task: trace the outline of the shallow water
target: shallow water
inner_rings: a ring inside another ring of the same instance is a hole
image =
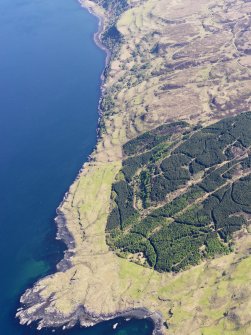
[[[97,19],[81,8],[76,0],[1,0],[0,9],[0,180],[1,189],[0,210],[0,245],[1,265],[0,288],[1,286],[0,303],[1,307],[0,320],[1,335],[29,335],[39,333],[32,328],[20,326],[14,318],[20,294],[37,279],[55,270],[55,265],[62,257],[64,245],[55,241],[56,228],[53,221],[56,209],[81,166],[91,152],[96,142],[97,112],[98,101],[100,94],[100,77],[105,61],[105,55],[93,42],[93,33],[97,30],[98,24]],[[69,331],[58,331],[54,334],[80,335],[127,334],[150,334],[152,325],[148,320],[140,321],[134,320],[127,322],[121,320],[115,332],[112,328],[113,322],[104,323],[89,330],[74,329]],[[44,330],[41,334],[51,334],[51,330]]]

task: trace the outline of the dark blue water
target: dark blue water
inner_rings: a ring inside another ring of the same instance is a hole
[[[96,19],[80,7],[76,0],[1,0],[0,9],[0,188],[0,250],[1,264],[0,287],[0,333],[6,335],[25,335],[38,334],[33,328],[19,326],[14,317],[20,294],[37,279],[55,270],[55,265],[62,256],[64,245],[55,241],[56,228],[53,221],[55,210],[81,166],[94,147],[96,141],[97,109],[100,92],[100,75],[104,67],[105,55],[93,42],[93,34],[97,29],[98,23]],[[113,322],[104,323],[89,330],[74,329],[69,331],[58,331],[53,334],[82,335],[107,335],[112,334],[129,335],[146,335],[151,333],[152,326],[150,322],[133,320],[129,322],[121,320],[116,331],[111,330]],[[41,335],[51,334],[51,330],[44,330]]]

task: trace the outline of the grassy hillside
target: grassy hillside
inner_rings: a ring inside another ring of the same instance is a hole
[[[73,240],[66,255],[69,268],[40,280],[22,296],[22,308],[18,313],[22,323],[38,321],[39,327],[71,325],[78,320],[83,325],[90,325],[125,311],[143,307],[149,309],[149,315],[161,315],[163,320],[162,333],[170,335],[251,335],[251,284],[251,235],[249,229],[249,142],[250,114],[245,112],[251,110],[250,100],[251,90],[250,22],[251,2],[244,0],[131,0],[123,1],[81,0],[84,5],[101,17],[104,25],[103,41],[112,51],[111,61],[106,68],[102,96],[99,140],[90,160],[83,168],[60,207],[69,233]]]

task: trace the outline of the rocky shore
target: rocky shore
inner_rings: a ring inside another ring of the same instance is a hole
[[[79,324],[82,327],[90,327],[102,322],[111,320],[119,318],[130,319],[132,318],[137,319],[151,319],[154,325],[153,335],[163,335],[162,328],[163,330],[163,321],[161,315],[157,313],[150,313],[147,309],[143,308],[139,308],[117,313],[110,315],[97,315],[86,310],[84,306],[79,306],[75,312],[66,317],[66,316],[59,313],[57,314],[44,313],[43,309],[49,306],[50,301],[44,302],[43,308],[41,308],[41,312],[36,317],[40,318],[44,321],[36,328],[40,330],[43,328],[56,328],[69,329]],[[21,319],[20,323],[29,325],[32,321],[30,315],[26,315],[21,309],[16,315]],[[27,291],[22,300],[25,300],[26,305],[29,300],[31,305],[39,303],[43,303],[39,297],[39,295],[30,299],[29,295],[29,291]]]
[[[67,329],[74,327],[78,324],[83,327],[88,327],[93,326],[101,322],[119,318],[151,319],[154,325],[154,330],[153,335],[163,335],[163,322],[161,314],[157,312],[151,312],[146,308],[135,308],[118,311],[112,314],[97,314],[87,310],[84,305],[78,306],[75,311],[67,315],[61,313],[50,309],[50,304],[53,302],[54,294],[50,294],[49,298],[43,299],[41,294],[45,286],[39,289],[40,283],[39,280],[33,288],[27,290],[20,299],[21,307],[17,312],[16,317],[20,319],[20,324],[25,324],[29,325],[33,322],[40,320],[39,324],[36,329],[40,330],[43,328],[53,328],[57,327]],[[73,236],[68,228],[67,218],[64,213],[63,209],[65,202],[69,201],[70,192],[67,192],[62,202],[56,211],[57,215],[55,221],[57,228],[57,234],[56,239],[61,240],[65,243],[67,248],[64,253],[64,257],[57,265],[58,272],[65,272],[73,266],[71,259],[75,252],[76,244]],[[89,11],[93,15],[97,17],[99,21],[98,30],[94,35],[94,41],[98,47],[105,51],[106,57],[105,68],[101,76],[101,95],[98,108],[99,118],[99,122],[102,117],[102,111],[100,107],[104,90],[103,86],[106,79],[105,70],[111,59],[111,52],[101,43],[101,36],[105,28],[104,20],[109,20],[99,13],[95,11],[94,7],[90,6],[91,2],[84,0],[79,0],[80,5]],[[86,163],[81,169],[74,182],[76,183],[85,169]],[[89,164],[93,159],[93,154],[89,156]],[[42,282],[47,278],[42,278],[41,281]],[[54,277],[49,275],[48,278]],[[100,131],[97,128],[97,133]]]
[[[107,52],[106,69],[102,76],[101,96],[103,112],[100,99],[99,111],[103,131],[98,133],[97,146],[75,180],[57,211],[58,238],[64,240],[67,246],[64,259],[59,263],[57,272],[40,280],[24,293],[17,316],[22,324],[37,323],[39,329],[46,327],[72,327],[79,322],[83,327],[119,317],[141,318],[150,317],[155,325],[155,334],[168,335],[229,334],[238,329],[238,334],[250,333],[250,319],[249,304],[251,293],[248,284],[250,276],[250,251],[251,235],[247,233],[237,239],[234,253],[210,259],[179,273],[161,273],[150,268],[141,266],[118,256],[108,248],[106,241],[106,225],[109,212],[112,186],[122,167],[122,146],[130,139],[171,120],[184,120],[193,125],[211,123],[228,115],[234,115],[244,110],[250,110],[250,78],[247,74],[251,67],[249,57],[242,52],[242,48],[248,47],[248,36],[245,31],[251,4],[243,0],[225,1],[185,0],[181,2],[161,0],[130,0],[130,8],[122,14],[116,24],[118,31],[123,37],[120,48],[114,57],[102,45],[100,38],[109,19],[102,8],[97,6],[105,0],[81,0],[81,5],[99,18],[99,28],[94,41]],[[236,44],[241,50],[236,63]],[[239,35],[234,34],[233,24],[238,27]],[[116,0],[105,2],[112,5]]]

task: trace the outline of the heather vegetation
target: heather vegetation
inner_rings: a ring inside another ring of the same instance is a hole
[[[250,131],[251,125],[251,113],[244,113],[237,116],[224,119],[214,124],[204,128],[189,128],[188,124],[181,122],[165,124],[128,142],[124,146],[125,157],[119,179],[113,184],[112,209],[108,219],[107,230],[107,241],[111,248],[126,257],[132,255],[144,255],[144,265],[152,267],[159,271],[178,271],[199,263],[204,258],[209,258],[230,252],[232,248],[232,238],[233,234],[247,224],[251,211],[251,157],[250,153],[251,137]],[[142,263],[142,257],[135,260]]]
[[[238,115],[250,109],[251,83],[250,79],[251,59],[247,52],[250,47],[250,2],[246,0],[222,1],[189,0],[177,1],[155,0],[127,0],[128,8],[121,13],[119,7],[126,3],[121,0],[82,0],[81,2],[104,19],[103,43],[111,49],[111,58],[105,69],[102,96],[99,140],[90,160],[81,171],[61,207],[67,227],[74,240],[74,253],[70,255],[69,268],[65,271],[54,274],[41,280],[22,296],[23,310],[18,313],[23,323],[39,320],[39,327],[48,324],[48,319],[55,321],[55,315],[66,322],[79,311],[79,305],[98,322],[99,315],[109,317],[139,307],[145,307],[151,316],[160,314],[165,325],[160,332],[186,335],[205,334],[241,335],[250,333],[250,294],[249,285],[251,264],[250,251],[250,228],[243,229],[232,237],[231,232],[225,240],[220,234],[222,229],[216,225],[214,215],[220,220],[219,207],[230,201],[225,194],[230,188],[233,201],[242,206],[245,196],[238,194],[238,189],[245,189],[240,178],[248,177],[250,166],[248,147],[245,148],[241,134],[236,136],[236,141],[226,145],[222,151],[223,156],[215,150],[214,159],[223,162],[209,166],[203,151],[208,150],[209,132],[220,142],[220,135],[215,134],[212,124],[229,116]],[[121,158],[121,149],[126,142],[131,145],[138,135],[172,121],[168,120],[190,120],[193,125],[156,144],[138,146],[134,152],[125,152]],[[191,159],[189,164],[181,165],[179,177],[185,172],[189,179],[176,179],[177,187],[173,192],[164,188],[160,200],[154,195],[153,180],[161,175],[170,182],[160,167],[161,163],[171,155],[184,155]],[[190,142],[191,153],[196,140],[191,137],[204,132],[207,148],[195,156],[175,151],[181,145]],[[203,184],[204,178],[222,167],[226,168],[220,175],[220,186],[212,191]],[[249,221],[249,214],[245,205],[244,210],[229,214],[229,219],[237,217]],[[123,180],[128,186],[117,189],[111,185]],[[180,271],[188,266],[192,268],[176,275],[159,271]],[[221,133],[224,137],[233,130],[234,124]],[[118,196],[121,189],[129,195],[129,199]],[[210,258],[195,268],[191,266],[205,258]],[[223,223],[233,228],[231,221]],[[250,127],[248,116],[244,121]],[[121,222],[121,213],[127,218]],[[231,252],[221,257],[215,256]]]

